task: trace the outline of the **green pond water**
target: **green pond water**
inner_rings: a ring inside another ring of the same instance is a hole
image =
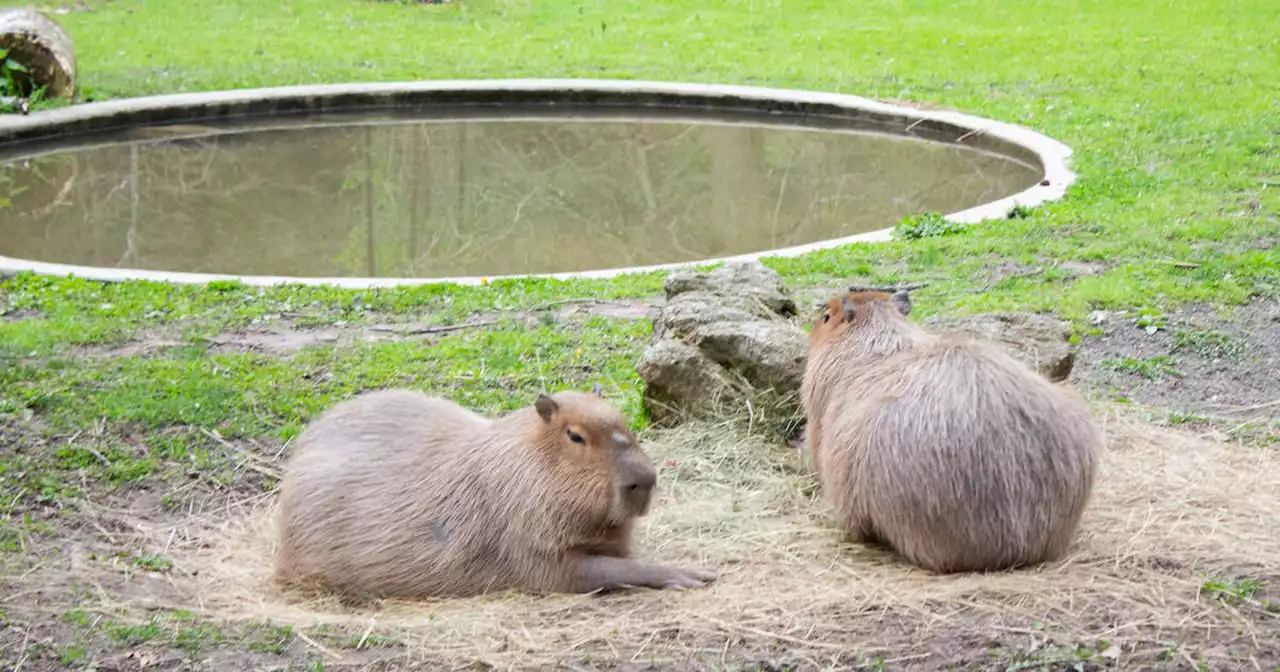
[[[143,127],[131,132],[0,153],[0,256],[94,266],[251,275],[418,277],[568,272],[687,261],[787,247],[884,228],[909,215],[930,211],[953,212],[1010,195],[1038,182],[1038,168],[988,151],[885,134],[745,121],[718,123],[682,118],[577,114],[559,116],[457,119],[351,115],[335,121]]]

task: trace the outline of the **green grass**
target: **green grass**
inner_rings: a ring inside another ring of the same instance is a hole
[[[930,282],[913,299],[917,315],[1010,310],[1054,311],[1085,330],[1091,310],[1127,310],[1152,331],[1182,302],[1237,304],[1280,290],[1280,35],[1280,3],[1270,0],[1155,2],[1144,0],[647,1],[459,0],[446,5],[350,0],[221,1],[109,0],[57,17],[75,39],[83,100],[272,85],[446,78],[589,77],[753,84],[922,101],[1033,127],[1072,146],[1079,179],[1062,202],[1012,212],[1004,220],[953,228],[921,213],[896,240],[768,261],[797,289],[848,282]],[[475,409],[496,413],[530,402],[538,391],[604,382],[609,396],[644,425],[635,363],[649,336],[648,320],[579,319],[566,326],[547,318],[531,329],[514,312],[546,313],[557,300],[642,298],[661,292],[661,273],[606,280],[511,280],[480,287],[437,286],[364,291],[298,287],[256,289],[229,282],[189,288],[142,282],[109,284],[25,275],[0,281],[0,435],[41,449],[0,450],[0,559],[55,533],[49,523],[87,491],[111,493],[189,474],[218,484],[237,478],[237,458],[213,436],[283,444],[316,412],[363,389],[402,384],[448,395]],[[397,322],[444,325],[494,311],[507,315],[496,329],[460,331],[419,341],[305,348],[291,357],[221,352],[210,339],[229,330],[287,320],[300,327]],[[127,624],[107,621],[96,629],[119,648],[159,642],[191,652],[218,645],[223,635],[172,616]],[[1238,342],[1215,332],[1175,332],[1174,349],[1213,358],[1239,356]],[[289,629],[264,625],[240,636],[255,650],[279,654],[294,638]],[[1109,366],[1149,379],[1178,374],[1172,358],[1110,360]],[[158,333],[182,345],[138,356],[119,355],[112,349]],[[130,551],[122,560],[135,571],[164,574],[170,562],[160,554]],[[985,269],[996,263],[1044,269],[993,283]],[[1105,269],[1097,275],[1073,275],[1054,262],[1090,262]],[[64,666],[85,660],[87,643],[61,649]],[[1228,598],[1240,585],[1205,586]]]
[[[1211,580],[1204,583],[1202,588],[1211,600],[1236,601],[1253,598],[1258,591],[1264,584],[1260,580],[1247,578],[1236,581],[1224,580]]]
[[[1128,373],[1149,379],[1157,379],[1167,376],[1179,377],[1183,375],[1176,367],[1176,363],[1174,359],[1166,355],[1160,355],[1148,358],[1125,357],[1113,359],[1107,359],[1100,362],[1103,366],[1112,370]]]
[[[1239,357],[1245,352],[1245,345],[1239,341],[1224,333],[1210,330],[1187,330],[1174,332],[1174,352],[1184,350],[1193,352],[1207,359],[1234,359]]]
[[[1076,319],[1093,309],[1152,308],[1166,310],[1186,300],[1238,303],[1280,287],[1280,247],[1258,249],[1257,240],[1280,235],[1280,190],[1263,184],[1280,176],[1280,155],[1275,148],[1280,47],[1267,19],[1280,17],[1280,8],[1267,0],[1179,5],[1177,13],[1147,2],[942,2],[844,3],[761,1],[697,3],[468,1],[442,5],[347,1],[183,3],[116,0],[58,17],[76,41],[84,99],[300,83],[471,77],[606,77],[757,84],[926,101],[1035,127],[1073,146],[1080,179],[1064,201],[944,235],[855,246],[770,263],[795,283],[818,284],[857,275],[876,280],[931,280],[918,302],[925,311],[1052,310]],[[192,337],[293,309],[345,321],[369,311],[425,313],[442,322],[491,306],[577,296],[642,294],[658,287],[656,275],[610,281],[519,282],[486,289],[436,288],[366,292],[288,288],[262,292],[240,288],[178,289],[142,283],[103,287],[78,281],[25,279],[5,284],[9,311],[36,310],[37,320],[6,324],[0,332],[0,354],[44,353],[88,342],[117,342],[148,323],[182,323]],[[1038,265],[1057,259],[1113,263],[1102,275],[1075,279],[1053,271],[1001,283],[983,292],[966,292],[987,265],[999,260]],[[1169,265],[1168,260],[1195,262],[1195,268]]]

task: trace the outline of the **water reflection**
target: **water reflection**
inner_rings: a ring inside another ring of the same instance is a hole
[[[955,211],[1018,192],[1040,179],[1037,171],[1009,159],[969,149],[886,136],[762,126],[698,124],[663,121],[535,119],[514,121],[419,121],[411,123],[348,124],[166,139],[161,128],[144,131],[149,141],[94,146],[10,162],[0,168],[0,255],[45,261],[158,270],[297,276],[442,276],[575,271],[692,260],[791,246],[881,228],[907,215],[930,210]]]

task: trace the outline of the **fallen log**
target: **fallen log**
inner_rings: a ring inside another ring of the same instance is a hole
[[[29,7],[0,9],[0,51],[7,52],[7,58],[21,65],[26,71],[8,71],[18,90],[4,92],[9,96],[29,98],[37,89],[44,88],[43,97],[48,98],[73,98],[75,91],[76,66],[73,41],[61,26],[36,9]]]

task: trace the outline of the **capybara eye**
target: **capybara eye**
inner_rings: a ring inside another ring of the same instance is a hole
[[[828,322],[830,318],[830,314],[828,313],[824,313],[822,318],[824,323]]]
[[[572,430],[567,430],[567,433],[570,440],[576,443],[585,444],[583,437],[576,433]]]

